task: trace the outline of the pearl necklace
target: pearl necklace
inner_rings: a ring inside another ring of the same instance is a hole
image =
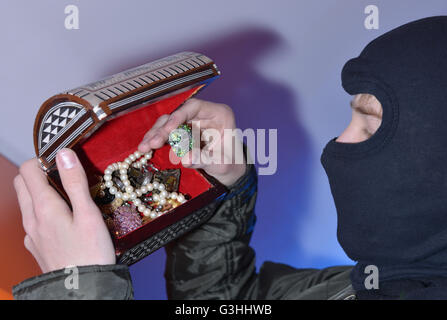
[[[127,172],[130,166],[138,169],[143,167],[152,157],[152,151],[148,153],[143,153],[136,151],[125,159],[123,162],[114,163],[108,166],[104,172],[105,187],[109,190],[109,193],[115,196],[115,198],[121,199],[124,201],[131,201],[145,217],[156,218],[166,212],[160,212],[158,213],[145,206],[145,204],[138,198],[147,193],[158,189],[159,193],[152,193],[152,200],[160,205],[165,205],[168,199],[177,200],[180,204],[186,202],[185,196],[183,194],[174,192],[170,193],[166,191],[166,187],[164,184],[156,182],[151,183],[147,182],[140,188],[135,190],[129,181]],[[119,171],[121,181],[125,188],[125,193],[121,192],[114,184],[112,179],[112,175],[115,171]]]

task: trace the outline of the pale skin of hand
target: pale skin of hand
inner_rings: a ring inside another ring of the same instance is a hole
[[[225,129],[236,129],[235,117],[231,108],[226,105],[195,99],[189,99],[186,103],[170,115],[165,115],[159,118],[151,130],[148,131],[139,147],[139,151],[144,152],[161,148],[168,140],[170,133],[182,124],[199,120],[201,129],[216,129],[222,137]],[[200,161],[192,165],[193,152],[190,152],[181,159],[182,165],[189,168],[202,169],[226,186],[231,186],[245,173],[246,167],[245,160],[241,163],[236,163],[234,159],[236,152],[230,156],[228,150],[229,144],[223,144],[223,138],[207,145],[206,149],[212,151],[220,148],[223,152],[224,157],[228,157],[226,162],[223,161],[219,164]],[[237,139],[233,139],[236,149],[242,152],[242,143]]]
[[[17,194],[22,215],[22,220],[26,235],[24,242],[25,247],[34,257],[38,263],[43,273],[74,266],[103,265],[116,264],[115,252],[111,237],[100,212],[90,195],[86,174],[77,156],[72,150],[64,149],[57,154],[56,161],[63,186],[73,207],[72,211],[64,200],[49,184],[46,176],[40,167],[37,159],[33,159],[26,162],[20,167],[19,175],[14,179],[14,184]],[[162,116],[146,135],[139,148],[143,152],[160,148],[167,141],[169,133],[181,124],[191,120],[200,120],[203,128],[214,128],[221,132],[225,129],[235,129],[234,115],[231,109],[225,105],[191,99],[170,116]],[[194,165],[190,163],[191,158],[188,154],[182,160],[184,167],[202,168],[225,185],[229,186],[238,180],[245,172],[246,164]]]
[[[22,220],[26,235],[24,242],[25,247],[34,257],[38,263],[43,273],[74,266],[101,265],[116,264],[115,252],[111,237],[98,208],[91,198],[84,170],[74,152],[65,148],[58,153],[56,161],[64,189],[69,197],[74,210],[71,210],[65,201],[49,184],[46,176],[39,166],[37,159],[33,159],[26,162],[20,167],[20,174],[14,179],[14,185],[17,193],[22,216]]]

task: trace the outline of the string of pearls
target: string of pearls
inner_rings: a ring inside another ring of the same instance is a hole
[[[159,205],[165,205],[168,199],[176,200],[180,203],[184,203],[186,200],[183,194],[174,192],[170,193],[166,191],[166,187],[164,184],[156,182],[151,183],[147,182],[138,189],[134,189],[129,180],[128,175],[128,170],[130,166],[138,169],[143,167],[151,159],[153,154],[152,151],[148,153],[143,153],[136,151],[125,159],[123,162],[114,163],[108,166],[104,172],[105,187],[109,190],[109,193],[115,196],[115,198],[121,199],[124,201],[131,201],[137,207],[139,212],[145,216],[153,219],[163,214],[165,212],[155,212],[148,207],[138,198],[147,193],[158,189],[159,193],[152,193],[152,200],[159,203]],[[125,192],[121,192],[114,184],[112,179],[112,175],[115,171],[119,171],[120,175],[120,179],[125,188]]]

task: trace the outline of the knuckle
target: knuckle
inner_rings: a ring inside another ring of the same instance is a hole
[[[30,236],[28,235],[27,234],[24,238],[24,247],[30,252],[32,252],[32,240]]]
[[[231,115],[234,115],[234,112],[232,108],[228,105],[224,104],[220,104],[220,108],[225,112]]]
[[[169,117],[169,120],[175,122],[177,119],[179,115],[179,110],[175,110],[177,111],[172,112]]]
[[[203,103],[203,100],[196,98],[193,97],[191,98],[187,101],[191,104],[199,104]]]
[[[182,119],[186,117],[181,115],[185,113],[182,109],[181,109],[174,111],[170,116],[166,125],[172,128],[179,125],[178,124],[182,121]]]
[[[66,190],[66,192],[76,194],[80,193],[83,189],[85,183],[84,179],[85,178],[80,175],[70,175],[64,182],[64,187]]]
[[[26,233],[30,235],[34,235],[36,232],[36,225],[34,221],[30,219],[24,219],[23,222],[23,226]]]
[[[177,111],[182,112],[188,110],[195,109],[199,109],[203,107],[207,102],[203,100],[195,98],[191,98],[187,100],[182,107],[177,110]]]
[[[26,161],[19,167],[19,172],[22,176],[25,172],[25,174],[30,170],[32,170],[36,168],[36,161],[38,161],[34,158]]]
[[[23,242],[26,249],[29,251],[29,244],[30,240],[29,242],[29,237],[27,234],[24,238],[24,242]]]
[[[157,133],[157,135],[158,135],[164,139],[167,139],[169,135],[171,132],[171,130],[169,128],[165,127],[162,128],[161,127]]]
[[[18,185],[19,186],[21,179],[22,179],[20,174],[16,176],[15,177],[13,180],[13,184],[16,189],[17,189]]]
[[[162,128],[158,127],[160,128],[155,128],[153,132],[153,136],[151,137],[154,137],[158,135],[163,132],[163,128]]]
[[[80,177],[76,176],[71,176],[65,181],[65,185],[68,190],[66,191],[77,191],[77,190],[80,186],[81,185],[81,181]]]
[[[166,124],[166,123],[168,120],[170,116],[171,115],[165,114],[161,116],[157,119],[157,120],[154,126],[154,128],[159,128]]]
[[[21,175],[25,175],[28,169],[29,165],[29,160],[25,162],[19,167],[19,174]]]
[[[34,207],[35,213],[39,215],[43,213],[45,210],[47,205],[45,204],[48,203],[44,200],[45,198],[44,194],[40,195],[40,199],[34,203]]]
[[[161,116],[160,116],[158,120],[156,121],[160,122],[163,122],[167,120],[170,116],[169,114],[165,114]]]
[[[151,129],[147,131],[143,138],[143,141],[146,141],[150,140],[150,139],[153,134],[154,130],[153,126]]]
[[[39,198],[34,201],[34,209],[36,214],[39,215],[44,215],[48,209],[50,207],[54,206],[56,202],[55,198],[54,197],[51,193],[47,191],[44,191],[40,193]]]
[[[51,193],[45,190],[39,194],[39,200],[38,198],[35,204],[37,208],[44,208],[49,204],[50,204],[54,201],[53,196]]]

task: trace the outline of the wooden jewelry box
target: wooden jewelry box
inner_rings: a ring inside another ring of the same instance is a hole
[[[219,77],[220,73],[212,60],[200,53],[184,52],[152,62],[87,85],[54,96],[43,103],[37,115],[34,127],[34,142],[36,155],[51,184],[65,199],[69,201],[62,187],[55,162],[56,153],[63,148],[70,148],[75,150],[85,169],[89,180],[89,185],[93,188],[110,164],[122,161],[131,154],[136,151],[145,134],[162,114],[170,114],[186,101]],[[176,169],[180,170],[178,191],[188,197],[187,201],[158,217],[145,222],[142,226],[122,236],[111,232],[119,263],[131,265],[206,221],[212,214],[205,206],[211,202],[224,196],[227,188],[201,170],[183,168],[181,164],[173,165],[169,159],[170,146],[167,144],[160,149],[154,151],[151,164],[160,170]]]

